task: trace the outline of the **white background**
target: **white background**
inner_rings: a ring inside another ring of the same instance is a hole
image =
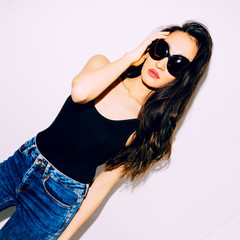
[[[240,70],[239,63],[239,24],[240,20],[238,0],[203,0],[199,1],[187,0],[176,1],[170,0],[124,0],[120,1],[102,0],[21,0],[0,0],[0,113],[0,156],[1,162],[10,155],[25,141],[47,127],[54,119],[66,98],[70,93],[72,79],[81,69],[89,58],[95,54],[104,54],[112,61],[120,57],[126,52],[136,47],[153,31],[159,26],[170,24],[180,24],[189,19],[197,20],[207,25],[213,37],[214,49],[211,63],[207,77],[195,97],[191,107],[175,137],[170,167],[164,171],[152,171],[144,180],[133,185],[120,181],[111,192],[105,201],[72,239],[93,240],[98,239],[113,240],[160,240],[240,240],[240,201],[239,184],[240,180],[239,133],[240,116],[239,111]],[[3,211],[0,218],[2,227],[14,209]]]

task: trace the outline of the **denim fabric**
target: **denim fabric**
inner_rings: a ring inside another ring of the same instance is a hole
[[[88,184],[80,183],[66,176],[55,168],[38,150],[36,144],[36,139],[34,138],[24,144],[7,160],[0,164],[0,211],[14,205],[16,206],[16,210],[0,231],[0,239],[3,240],[48,240],[57,239],[61,234],[75,214],[79,208],[88,190]]]

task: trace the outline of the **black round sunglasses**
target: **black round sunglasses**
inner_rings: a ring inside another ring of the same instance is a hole
[[[168,57],[168,61],[167,66],[168,71],[172,76],[176,77],[177,73],[184,67],[191,62],[185,57],[180,55],[171,55],[169,52],[169,46],[167,42],[165,40],[161,39],[156,39],[158,40],[153,41],[151,45],[150,46],[149,53],[151,58],[155,60],[160,60],[166,57]]]

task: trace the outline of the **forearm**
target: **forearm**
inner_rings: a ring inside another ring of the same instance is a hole
[[[112,170],[112,174],[111,172],[104,172],[99,175],[93,183],[89,190],[85,199],[80,207],[79,211],[76,214],[62,234],[58,239],[59,240],[69,240],[74,234],[83,224],[91,215],[97,208],[108,193],[112,187],[118,180],[120,176],[116,170],[114,174]]]
[[[66,240],[70,239],[73,235],[82,225],[91,215],[101,203],[105,196],[104,194],[98,192],[91,188],[90,187],[88,194],[86,198],[83,202],[79,210],[74,217],[70,223],[64,231],[62,235],[60,236],[59,240]]]
[[[72,83],[72,95],[75,101],[84,103],[90,101],[94,99],[98,96],[109,86],[131,65],[132,61],[131,57],[128,53],[119,59],[111,63],[105,65],[96,69],[89,71],[82,72],[75,77]]]

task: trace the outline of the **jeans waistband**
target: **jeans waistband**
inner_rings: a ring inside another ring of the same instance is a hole
[[[31,155],[35,160],[33,164],[33,165],[37,165],[44,169],[43,177],[47,177],[50,176],[54,178],[59,180],[59,181],[67,183],[68,187],[71,187],[75,189],[75,192],[78,188],[80,192],[81,191],[85,188],[86,188],[86,193],[89,187],[89,184],[83,183],[81,183],[67,176],[55,167],[42,155],[37,146],[36,141],[36,137],[33,137],[33,138],[25,142],[19,149],[20,152],[25,152]]]

